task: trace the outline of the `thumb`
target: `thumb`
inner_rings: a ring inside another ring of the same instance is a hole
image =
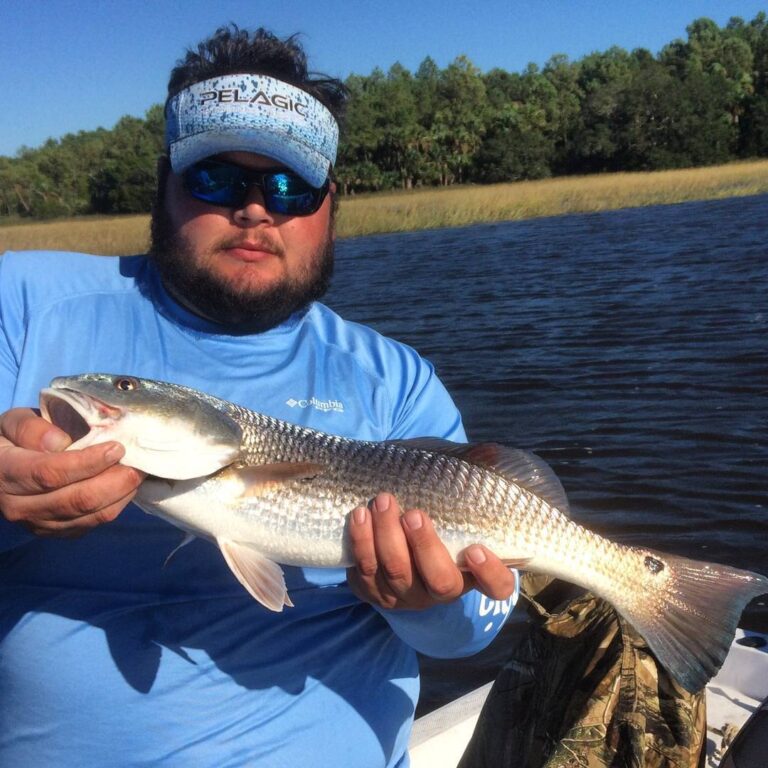
[[[0,415],[0,434],[15,446],[33,450],[48,452],[59,452],[68,447],[72,441],[68,434],[44,419],[33,410],[28,408],[15,408]]]

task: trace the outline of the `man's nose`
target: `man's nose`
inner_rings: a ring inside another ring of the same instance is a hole
[[[242,205],[234,210],[234,218],[237,223],[248,226],[252,226],[262,223],[274,223],[274,219],[272,215],[265,206],[263,193],[259,187],[254,184],[250,188]]]

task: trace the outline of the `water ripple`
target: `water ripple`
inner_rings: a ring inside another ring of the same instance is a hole
[[[621,540],[768,572],[768,277],[766,196],[747,198],[346,240],[338,244],[338,268],[328,302],[344,316],[373,326],[418,348],[436,367],[460,407],[472,440],[496,440],[535,450],[554,466],[569,494],[574,517]]]

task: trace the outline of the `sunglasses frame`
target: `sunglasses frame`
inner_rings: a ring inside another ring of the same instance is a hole
[[[181,175],[185,190],[194,199],[217,207],[239,209],[243,207],[253,188],[257,187],[261,193],[264,207],[268,212],[285,216],[308,216],[316,213],[322,205],[330,188],[330,178],[327,178],[323,185],[318,188],[311,186],[299,175],[292,171],[284,169],[270,169],[262,170],[250,169],[234,163],[221,160],[205,159],[193,164],[183,171]],[[237,169],[239,176],[230,185],[231,191],[228,202],[218,202],[207,198],[195,192],[192,176],[202,168],[211,166]],[[312,206],[305,211],[295,212],[287,212],[274,206],[275,199],[279,197],[267,191],[265,181],[266,177],[287,176],[299,181],[307,190],[301,194],[312,194]]]

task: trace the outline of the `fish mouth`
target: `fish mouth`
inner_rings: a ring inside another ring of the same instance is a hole
[[[72,441],[72,448],[84,447],[92,442],[88,438],[97,428],[111,425],[123,415],[121,410],[91,396],[82,394],[76,390],[50,387],[40,391],[40,408],[43,418],[67,433]]]

